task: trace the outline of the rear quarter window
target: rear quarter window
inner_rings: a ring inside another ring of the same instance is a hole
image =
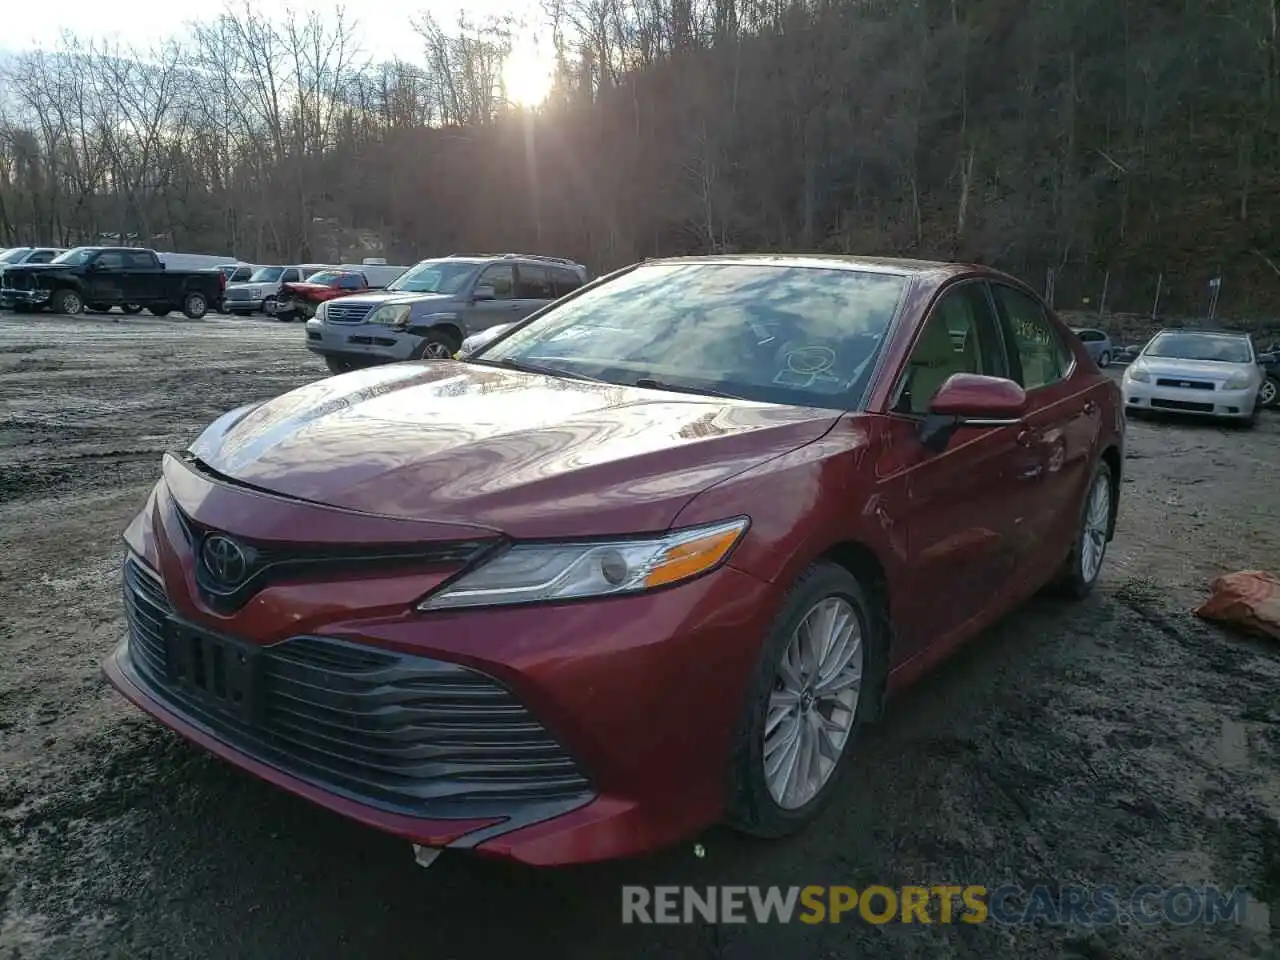
[[[1062,381],[1071,365],[1072,355],[1038,301],[1019,290],[1000,284],[992,284],[992,290],[1011,338],[1011,345],[1017,355],[1022,373],[1022,385],[1027,391]]]

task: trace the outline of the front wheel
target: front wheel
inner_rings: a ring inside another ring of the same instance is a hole
[[[883,671],[882,621],[867,589],[849,571],[833,563],[822,562],[809,567],[792,588],[766,638],[734,744],[730,767],[727,821],[734,828],[749,835],[773,838],[795,833],[815,817],[833,793],[847,759],[849,744],[875,714],[878,691],[875,680]]]
[[[148,311],[156,317],[167,317],[172,310],[172,306],[165,304],[148,307]]]
[[[357,368],[352,361],[338,357],[330,357],[325,357],[326,365],[331,373],[338,374],[349,372]]]
[[[61,289],[54,292],[50,300],[50,304],[54,312],[74,316],[82,313],[84,309],[84,303],[81,297],[76,291],[68,289]]]
[[[1106,461],[1099,461],[1085,499],[1074,543],[1056,583],[1059,593],[1071,599],[1082,599],[1090,593],[1099,576],[1110,537],[1113,508],[1113,486],[1111,470]]]
[[[1268,375],[1264,380],[1259,390],[1257,398],[1257,407],[1268,409],[1280,407],[1280,378]]]
[[[413,360],[444,360],[451,359],[460,348],[460,342],[455,335],[444,329],[432,328],[425,332],[422,342],[415,347],[410,357]]]

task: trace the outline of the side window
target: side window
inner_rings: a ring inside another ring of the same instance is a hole
[[[493,264],[485,269],[480,275],[477,281],[477,285],[489,285],[493,288],[496,300],[507,300],[512,299],[515,284],[514,269],[511,264]]]
[[[996,323],[982,285],[978,283],[965,283],[944,293],[934,305],[914,346],[899,384],[895,412],[917,415],[927,414],[933,397],[945,382],[955,373],[970,373],[997,376],[1007,376],[1004,351]]]
[[[299,272],[296,268],[288,268],[282,273],[281,282],[299,282],[301,278]]]
[[[103,251],[97,258],[96,262],[100,269],[117,270],[122,269],[124,265],[124,257],[119,251]]]
[[[517,299],[548,300],[555,299],[547,268],[538,265],[522,263],[518,265],[518,276]]]
[[[999,284],[993,284],[992,289],[1005,321],[1005,325],[1011,336],[1011,346],[1018,356],[1022,374],[1021,382],[1024,389],[1031,390],[1058,382],[1065,376],[1071,361],[1069,352],[1046,316],[1043,307],[1033,298],[1013,288]]]
[[[554,294],[556,298],[562,297],[583,285],[577,274],[573,271],[564,268],[552,267],[550,271],[554,287]]]
[[[342,289],[361,289],[367,285],[361,276],[352,274],[339,277],[336,286]]]
[[[1083,330],[1078,333],[1079,339],[1083,342],[1100,342],[1104,337],[1099,332],[1091,330]]]
[[[138,252],[134,252],[127,255],[126,265],[127,269],[134,270],[147,270],[154,269],[155,265],[151,257],[144,253]]]
[[[53,251],[44,250],[35,252],[31,256],[27,262],[35,264],[42,264],[51,262],[55,255]]]

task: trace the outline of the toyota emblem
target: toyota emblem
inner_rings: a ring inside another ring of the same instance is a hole
[[[244,580],[249,568],[249,560],[243,548],[233,540],[220,534],[215,534],[204,538],[201,554],[205,568],[220,583],[232,587]]]

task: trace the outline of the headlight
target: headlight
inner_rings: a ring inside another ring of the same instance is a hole
[[[326,319],[328,306],[329,301],[322,301],[318,306],[315,312],[313,319],[322,322]]]
[[[518,544],[421,602],[418,609],[427,610],[526,603],[633,594],[681,582],[715,569],[727,559],[749,527],[749,518],[742,517],[719,523],[683,529],[653,538],[550,544]]]
[[[1243,389],[1248,387],[1252,381],[1251,375],[1245,371],[1236,371],[1229,374],[1224,384],[1224,389]]]
[[[406,323],[411,313],[411,307],[406,304],[386,304],[374,309],[365,322],[389,326],[399,326]]]
[[[1135,363],[1126,369],[1125,376],[1135,381],[1142,382],[1150,382],[1150,375],[1146,368]]]

